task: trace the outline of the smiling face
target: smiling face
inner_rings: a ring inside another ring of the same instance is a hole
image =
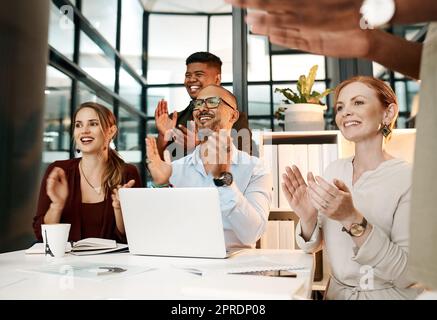
[[[188,93],[192,99],[196,98],[201,90],[211,84],[220,85],[221,79],[220,71],[216,68],[206,63],[195,62],[187,65],[185,76],[184,84]]]
[[[98,115],[96,111],[91,108],[85,107],[78,111],[74,120],[74,137],[76,146],[83,154],[90,153],[97,153],[101,151],[109,142],[113,135],[110,128],[104,135],[104,130]]]
[[[221,129],[231,129],[233,124],[238,118],[237,104],[234,96],[224,88],[214,85],[210,85],[199,92],[197,99],[204,99],[212,97],[218,97],[224,100],[220,102],[217,108],[213,109],[208,109],[206,105],[199,109],[193,111],[193,117],[198,129],[209,129],[213,131],[217,131]]]
[[[344,137],[349,141],[358,142],[370,139],[378,138],[382,138],[380,131],[381,124],[386,123],[390,124],[392,120],[389,108],[385,108],[379,99],[376,91],[367,85],[361,82],[353,82],[343,87],[339,93],[335,107],[336,113],[335,120]]]

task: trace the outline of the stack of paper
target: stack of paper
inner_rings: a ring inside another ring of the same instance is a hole
[[[199,264],[193,265],[187,265],[178,267],[189,272],[205,275],[212,274],[224,274],[247,273],[267,271],[287,271],[302,270],[306,268],[302,265],[285,263],[276,256],[275,260],[265,257],[252,257],[242,260],[229,261],[224,262]]]

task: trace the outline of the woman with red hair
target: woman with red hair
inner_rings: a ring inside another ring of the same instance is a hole
[[[291,207],[300,218],[296,233],[298,245],[307,252],[315,252],[323,246],[326,251],[331,268],[331,278],[326,294],[327,299],[412,299],[418,294],[417,290],[409,287],[413,284],[406,276],[408,254],[410,197],[411,185],[411,165],[388,154],[384,149],[384,142],[389,139],[398,114],[398,108],[396,96],[390,87],[382,81],[374,78],[359,76],[343,82],[337,87],[335,95],[335,121],[343,136],[355,144],[355,153],[352,157],[335,161],[328,166],[323,178],[308,173],[307,184],[296,166],[287,167],[283,179],[282,188]]]

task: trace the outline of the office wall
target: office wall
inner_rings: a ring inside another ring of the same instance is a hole
[[[35,209],[36,198],[39,188],[37,184],[40,170],[42,139],[42,123],[44,100],[44,89],[47,58],[47,36],[48,30],[49,0],[9,0],[0,2],[0,150],[1,154],[0,163],[0,252],[14,250],[26,247],[33,238],[31,224]]]

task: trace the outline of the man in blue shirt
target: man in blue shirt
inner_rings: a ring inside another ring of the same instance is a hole
[[[167,186],[171,183],[175,187],[218,187],[226,244],[227,248],[234,247],[253,247],[265,230],[268,218],[272,186],[272,176],[261,160],[237,149],[232,143],[231,134],[232,127],[239,116],[236,99],[232,93],[222,87],[215,85],[211,85],[202,89],[193,103],[193,117],[199,133],[200,143],[192,153],[172,163],[167,149],[164,154],[164,161],[160,158],[155,138],[150,137],[146,139],[148,162],[148,167],[155,184],[161,186]]]

